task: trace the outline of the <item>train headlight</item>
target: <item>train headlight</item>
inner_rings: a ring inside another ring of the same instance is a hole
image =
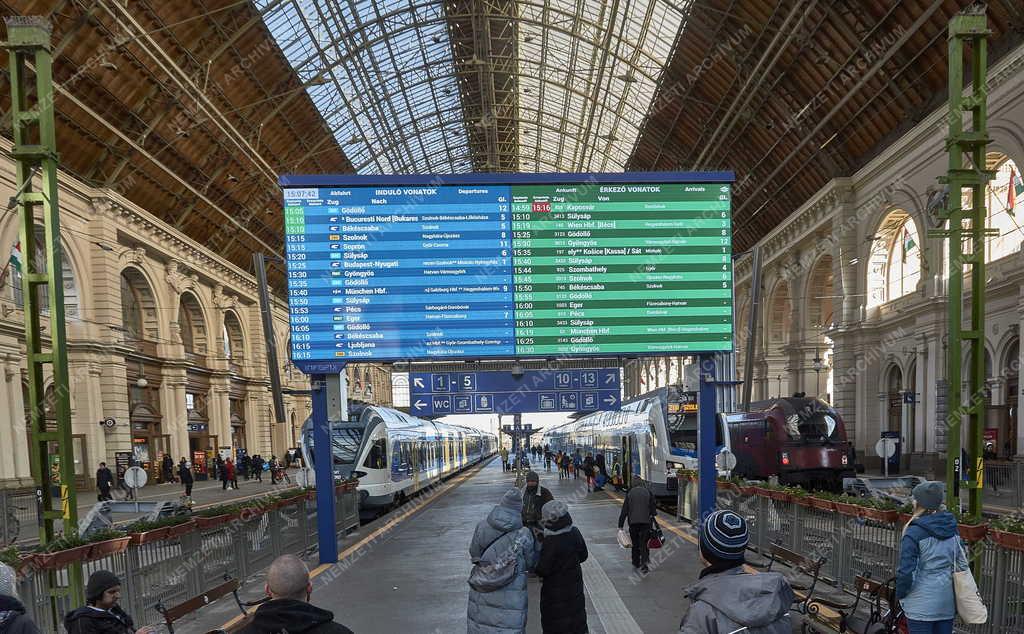
[[[790,460],[789,455],[787,452],[782,452],[781,457],[781,459],[782,465],[787,466],[790,464]]]

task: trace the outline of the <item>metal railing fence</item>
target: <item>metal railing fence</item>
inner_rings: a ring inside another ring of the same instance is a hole
[[[886,522],[814,508],[795,503],[720,489],[718,493],[718,507],[730,509],[747,519],[751,549],[765,555],[773,543],[808,557],[826,559],[821,573],[823,580],[836,588],[852,592],[855,576],[868,574],[877,581],[894,577],[898,562],[902,525],[898,522]],[[1010,549],[986,539],[966,546],[969,557],[980,558],[979,590],[989,610],[989,623],[967,627],[958,621],[955,630],[962,634],[1019,634],[1024,631],[1024,552]],[[696,483],[681,481],[677,496],[677,516],[692,522],[696,511]]]
[[[317,546],[316,501],[301,497],[291,503],[277,508],[259,509],[255,500],[252,512],[217,526],[204,529],[199,528],[174,538],[139,544],[130,544],[127,550],[83,564],[85,579],[97,569],[111,570],[122,579],[122,606],[132,615],[137,627],[162,623],[162,619],[154,607],[160,602],[170,607],[198,595],[223,581],[224,574],[242,580],[267,567],[274,558],[285,553],[298,554],[314,550]],[[19,594],[30,616],[43,632],[61,632],[63,615],[78,606],[67,604],[62,598],[56,615],[51,612],[49,594],[52,585],[66,583],[66,570],[49,571],[27,567],[19,578]],[[353,489],[336,493],[336,529],[339,537],[359,526],[358,491]]]

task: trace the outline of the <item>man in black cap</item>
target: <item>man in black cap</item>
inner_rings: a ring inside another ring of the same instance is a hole
[[[531,528],[536,533],[543,532],[540,523],[542,507],[548,502],[553,500],[553,496],[548,489],[539,485],[539,475],[533,471],[529,471],[526,477],[526,485],[523,495],[522,521],[524,526]]]
[[[245,626],[240,630],[240,634],[353,634],[350,629],[333,621],[333,613],[314,606],[309,603],[312,587],[308,569],[301,559],[293,555],[282,555],[273,561],[267,574],[265,591],[270,600],[260,605]]]
[[[67,634],[156,634],[156,630],[148,625],[136,630],[132,619],[118,604],[121,597],[121,582],[115,574],[106,570],[99,570],[90,575],[85,591],[86,605],[66,614],[64,624]]]

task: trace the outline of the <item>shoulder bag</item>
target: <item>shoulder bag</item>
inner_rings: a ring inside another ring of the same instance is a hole
[[[982,624],[987,622],[988,616],[987,608],[982,600],[975,580],[969,566],[962,570],[958,570],[958,559],[954,554],[953,571],[953,585],[957,614],[965,624]],[[953,538],[957,540],[957,547],[965,560],[967,559],[958,536]]]
[[[648,549],[659,549],[662,547],[664,539],[663,533],[655,518],[652,517],[650,533],[650,536],[648,540]]]
[[[489,548],[506,534],[502,534],[485,548],[481,554],[481,559],[475,563],[469,577],[468,582],[472,589],[478,592],[486,593],[494,591],[506,586],[514,579],[517,573],[518,561],[518,552],[521,547],[520,538],[514,537],[510,551],[503,553],[494,561],[484,561],[482,558]]]

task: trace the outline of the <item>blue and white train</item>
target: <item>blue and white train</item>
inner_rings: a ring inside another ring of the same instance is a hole
[[[583,455],[603,453],[609,472],[616,461],[622,465],[622,473],[627,482],[640,481],[646,483],[657,496],[675,496],[677,489],[676,469],[681,468],[697,468],[697,415],[695,394],[683,391],[681,386],[676,385],[657,389],[624,402],[618,411],[595,412],[546,431],[543,440],[554,451],[560,450],[573,453],[579,448]],[[720,426],[717,426],[716,453],[724,447]]]
[[[494,454],[499,446],[495,435],[478,429],[421,419],[394,409],[378,406],[365,406],[350,411],[350,421],[332,424],[332,448],[335,477],[346,478],[353,476],[359,478],[360,515],[371,516],[402,503],[407,498],[428,486],[459,472]],[[301,450],[307,466],[314,466],[312,423],[307,419],[301,430]]]

